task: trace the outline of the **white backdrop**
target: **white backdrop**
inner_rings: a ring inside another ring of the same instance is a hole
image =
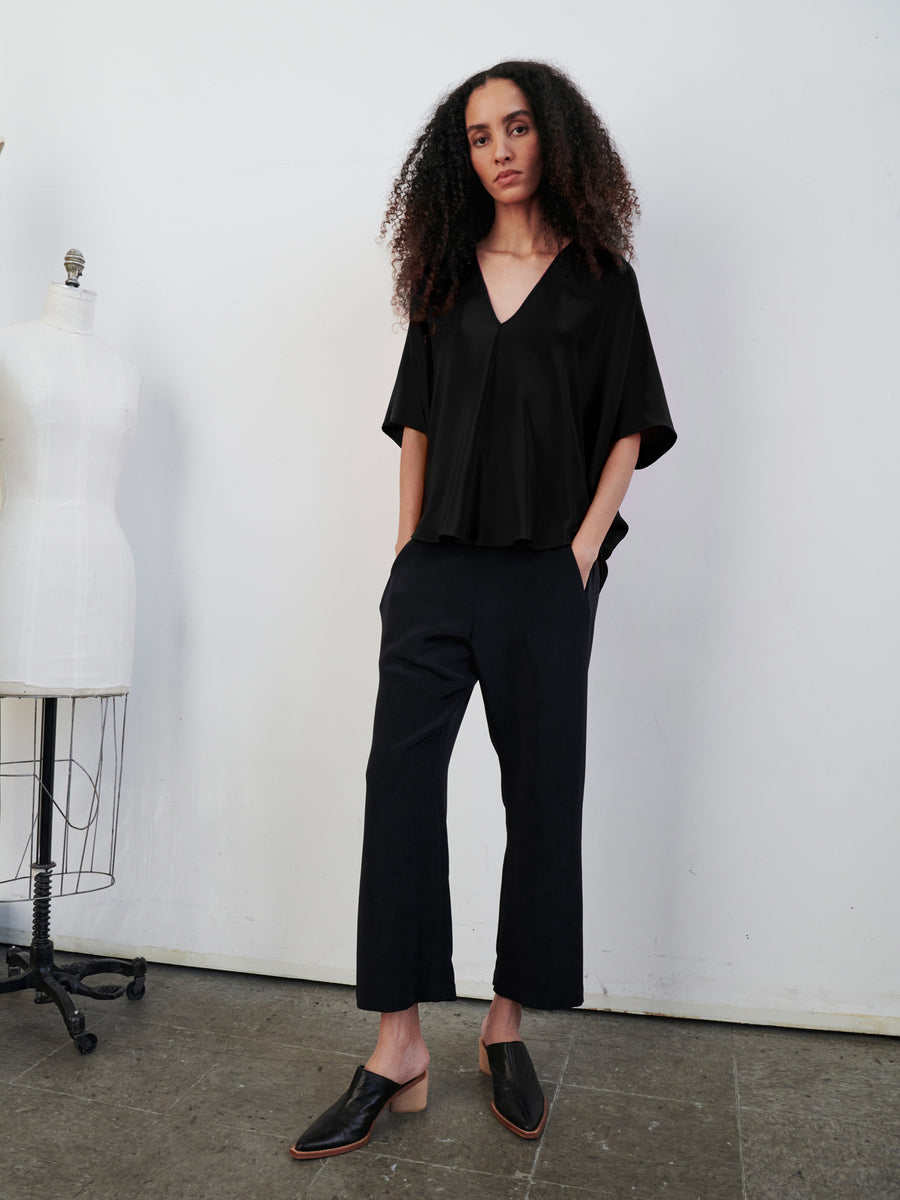
[[[897,289],[896,65],[900,10],[878,0],[705,0],[546,4],[463,0],[448,8],[342,0],[330,9],[272,0],[53,3],[3,6],[0,65],[0,325],[37,317],[70,245],[86,252],[85,286],[98,291],[97,332],[133,361],[145,379],[140,417],[118,504],[137,561],[139,613],[116,887],[53,906],[57,944],[177,962],[352,982],[364,774],[377,681],[379,607],[396,536],[398,448],[379,430],[403,341],[390,313],[388,252],[374,241],[392,174],[441,89],[504,57],[548,57],[573,74],[605,117],[631,170],[644,206],[635,266],[680,440],[669,456],[635,479],[623,510],[632,527],[601,597],[592,662],[586,809],[586,986],[588,1006],[899,1033],[898,952],[898,518]],[[450,767],[457,984],[465,995],[489,995],[502,837],[499,776],[476,689]],[[27,940],[27,906],[0,905],[0,938]]]

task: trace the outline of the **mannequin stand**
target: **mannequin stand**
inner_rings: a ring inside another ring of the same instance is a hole
[[[36,837],[37,855],[31,868],[33,883],[33,935],[30,951],[11,946],[6,952],[9,979],[0,981],[0,994],[35,987],[35,1003],[55,1003],[79,1052],[89,1054],[97,1047],[97,1035],[85,1031],[85,1016],[72,999],[72,993],[100,1000],[112,1000],[124,995],[133,1000],[142,998],[145,987],[146,963],[145,958],[93,960],[66,965],[57,965],[54,960],[54,946],[50,936],[51,883],[55,864],[51,859],[53,823],[57,703],[55,696],[42,699],[41,741],[38,779],[39,799]],[[129,983],[91,986],[83,982],[89,975],[116,973],[129,978]]]

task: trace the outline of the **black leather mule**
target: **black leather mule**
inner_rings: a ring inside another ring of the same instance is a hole
[[[303,1160],[331,1156],[348,1152],[366,1145],[370,1139],[373,1125],[385,1106],[398,1113],[423,1111],[427,1104],[428,1070],[403,1085],[359,1066],[347,1091],[303,1132],[289,1151],[294,1158]]]
[[[500,1123],[518,1136],[528,1139],[538,1138],[547,1121],[547,1104],[527,1049],[522,1041],[498,1043],[487,1046],[479,1039],[479,1065],[482,1072],[491,1076],[493,1081],[493,1093],[492,1112]]]

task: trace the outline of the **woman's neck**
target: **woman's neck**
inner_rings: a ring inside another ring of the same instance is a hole
[[[49,289],[42,319],[45,323],[66,331],[81,334],[89,334],[93,331],[94,308],[96,293],[58,283],[51,283]]]
[[[534,196],[516,205],[495,203],[495,219],[487,235],[480,244],[480,248],[492,252],[507,253],[517,257],[527,258],[537,254],[555,254],[560,247],[548,243],[542,224],[542,214],[539,202]]]

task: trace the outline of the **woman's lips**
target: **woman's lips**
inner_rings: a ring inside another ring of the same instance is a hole
[[[505,171],[498,175],[495,182],[501,184],[511,182],[519,177],[521,173],[519,171]]]

